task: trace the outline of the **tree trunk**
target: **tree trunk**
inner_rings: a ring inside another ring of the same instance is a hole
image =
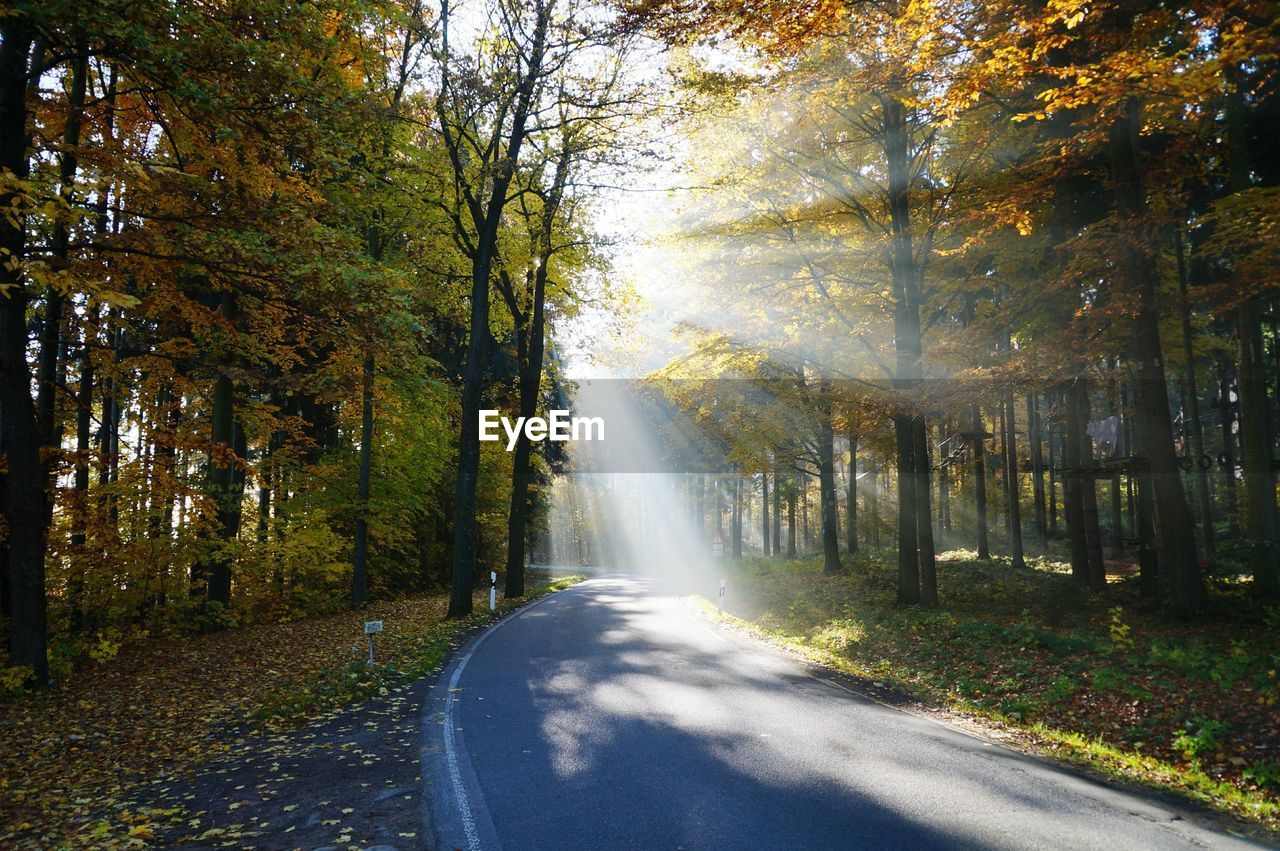
[[[76,449],[71,545],[72,573],[68,588],[68,604],[71,611],[73,629],[80,629],[84,623],[83,603],[89,559],[86,545],[90,513],[89,508],[90,460],[96,367],[94,352],[100,337],[100,310],[96,304],[87,304],[85,321],[81,340],[79,381],[77,386]],[[105,107],[102,119],[104,137],[113,135],[117,76],[115,67],[111,66],[107,79],[104,100]],[[107,188],[100,188],[95,203],[94,233],[99,239],[109,230]]]
[[[938,522],[943,531],[950,533],[952,529],[951,501],[951,481],[950,466],[946,457],[941,457],[939,465],[938,486]],[[951,431],[949,417],[938,424],[938,434],[940,442],[945,442]]]
[[[1046,438],[1048,477],[1048,533],[1056,538],[1058,532],[1058,474],[1061,464],[1061,438],[1056,442],[1054,438],[1054,423],[1051,418],[1046,434]],[[1052,414],[1052,394],[1046,393],[1045,400]]]
[[[216,543],[212,544],[207,560],[206,575],[207,585],[206,600],[226,607],[230,605],[232,560],[229,545],[238,531],[239,509],[235,485],[236,474],[234,388],[232,380],[225,364],[215,380],[213,391],[212,426],[211,439],[214,446],[210,456],[210,490],[217,508]],[[225,291],[220,297],[222,317],[230,323],[235,321],[236,311],[234,295]]]
[[[38,684],[48,683],[47,642],[47,609],[44,562],[48,513],[45,472],[40,455],[40,428],[30,391],[32,378],[27,358],[27,309],[29,294],[21,263],[0,263],[0,326],[0,446],[7,461],[4,503],[7,524],[9,604],[11,612],[9,645],[10,665],[30,667]],[[0,25],[0,166],[22,181],[29,175],[27,121],[28,63],[34,35],[22,17],[10,15]],[[0,250],[10,259],[26,257],[25,216],[0,217]],[[0,206],[9,211],[22,201],[13,190],[0,193]]]
[[[897,454],[898,502],[897,603],[904,605],[919,604],[921,599],[916,483],[914,417],[898,414],[894,418]]]
[[[1011,389],[1006,391],[1004,400],[1005,416],[1005,431],[1004,440],[1006,455],[1006,474],[1008,485],[1008,521],[1012,558],[1012,566],[1017,569],[1025,569],[1026,565],[1023,549],[1018,460],[1016,440],[1016,419],[1013,393]]]
[[[351,594],[352,604],[362,606],[366,600],[369,575],[368,564],[368,520],[374,428],[374,396],[375,360],[372,351],[367,351],[362,362],[362,409],[358,481]]]
[[[1032,463],[1034,519],[1037,535],[1042,553],[1048,553],[1048,532],[1045,493],[1043,449],[1039,411],[1038,395],[1034,393],[1027,393],[1026,402],[1029,440]]]
[[[1244,481],[1247,512],[1245,533],[1248,543],[1253,576],[1252,591],[1256,598],[1270,600],[1280,599],[1280,551],[1275,542],[1276,521],[1275,476],[1272,466],[1272,437],[1270,429],[1266,376],[1266,353],[1263,345],[1261,297],[1250,293],[1236,311],[1239,358],[1238,388]],[[1230,82],[1226,102],[1226,118],[1229,158],[1229,188],[1232,193],[1245,191],[1252,183],[1246,132],[1246,103],[1239,84],[1239,70],[1231,64],[1226,70]]]
[[[762,472],[762,552],[765,556],[769,555],[771,547],[770,538],[771,528],[769,506],[769,473],[767,469]]]
[[[733,511],[732,516],[733,528],[733,558],[742,558],[742,476],[733,476]]]
[[[851,428],[848,435],[850,457],[848,467],[848,474],[846,504],[847,532],[846,549],[849,554],[855,554],[858,547],[858,518],[857,495],[857,462],[858,434]]]
[[[869,470],[869,479],[871,487],[868,497],[868,509],[870,516],[870,528],[868,532],[868,543],[874,549],[878,550],[880,546],[879,531],[880,527],[879,496],[880,487],[878,481],[880,472],[877,464],[873,462]]]
[[[808,496],[809,484],[807,474],[802,474],[799,478],[799,495],[801,516],[802,534],[802,544],[807,552],[811,543],[811,533],[809,521],[808,504]]]
[[[724,504],[724,482],[722,477],[717,476],[713,478],[714,498],[714,528],[716,536],[720,538],[723,544],[724,538],[724,532],[723,517],[725,505]]]
[[[773,555],[782,555],[781,514],[781,501],[782,497],[780,483],[779,467],[775,466],[773,474]]]
[[[1112,474],[1109,487],[1110,507],[1110,520],[1112,528],[1112,557],[1116,559],[1122,558],[1125,554],[1124,543],[1123,513],[1121,500],[1122,492],[1120,472]]]
[[[1086,521],[1083,488],[1081,446],[1083,427],[1078,406],[1075,401],[1076,389],[1070,386],[1064,394],[1064,403],[1066,419],[1063,460],[1064,468],[1064,510],[1070,547],[1070,564],[1072,578],[1084,586],[1090,582],[1088,543],[1085,530]]]
[[[1240,348],[1239,387],[1245,492],[1247,512],[1245,528],[1253,576],[1252,591],[1260,599],[1280,599],[1280,568],[1275,541],[1275,477],[1271,465],[1271,439],[1268,414],[1264,356],[1259,302],[1255,297],[1243,305],[1236,311]]]
[[[927,426],[923,417],[916,417],[914,427],[914,460],[916,468],[915,496],[917,501],[916,512],[920,604],[928,608],[936,608],[939,604],[936,569],[936,556],[933,529],[929,480],[930,462],[928,447]]]
[[[974,405],[972,409],[971,428],[973,435],[971,440],[974,468],[975,508],[975,518],[977,537],[977,554],[979,559],[990,559],[989,534],[987,515],[987,501],[986,488],[987,478],[984,454],[985,448],[985,440],[981,435],[986,432],[979,405]]]
[[[1194,354],[1187,268],[1182,230],[1180,226],[1175,231],[1175,248],[1180,296],[1180,314],[1184,361],[1184,381],[1187,416],[1190,421],[1190,437],[1194,482],[1201,523],[1201,535],[1206,557],[1211,561],[1215,559],[1216,547],[1213,512],[1207,469],[1201,462],[1205,455],[1204,435],[1200,412],[1198,379]]]
[[[839,552],[838,535],[838,512],[834,466],[834,431],[831,423],[829,402],[824,402],[824,409],[820,415],[818,443],[821,523],[821,531],[824,560],[823,575],[834,575],[842,571]],[[826,396],[829,389],[824,387],[819,392]]]
[[[1072,387],[1073,401],[1076,406],[1076,420],[1082,427],[1077,436],[1079,443],[1079,459],[1082,472],[1079,478],[1083,502],[1083,517],[1088,565],[1088,585],[1095,591],[1104,590],[1106,585],[1097,499],[1097,479],[1092,472],[1094,461],[1091,440],[1083,426],[1089,422],[1090,406],[1087,380],[1081,377]]]
[[[1232,427],[1235,420],[1235,407],[1231,400],[1231,371],[1229,365],[1224,358],[1219,365],[1219,405],[1221,412],[1221,437],[1222,447],[1221,460],[1226,462],[1219,467],[1223,473],[1226,496],[1226,509],[1229,536],[1238,537],[1241,533],[1238,520],[1239,516],[1238,492],[1236,479],[1237,453]]]
[[[1136,375],[1135,414],[1153,487],[1163,551],[1168,557],[1167,574],[1171,579],[1173,613],[1186,618],[1202,610],[1207,599],[1198,563],[1192,524],[1174,451],[1163,353],[1159,333],[1159,315],[1156,280],[1159,266],[1146,250],[1141,227],[1147,216],[1139,156],[1140,103],[1131,97],[1124,115],[1113,124],[1111,140],[1111,166],[1121,223],[1131,229],[1127,239],[1120,240],[1118,261],[1120,281],[1137,288],[1138,304],[1132,327],[1131,343]]]
[[[454,532],[451,594],[447,617],[458,618],[471,614],[474,588],[477,538],[476,501],[480,453],[478,420],[484,381],[488,373],[491,338],[489,323],[490,307],[490,284],[503,212],[508,200],[508,189],[520,159],[539,78],[543,72],[550,7],[539,7],[537,23],[519,81],[502,168],[488,177],[484,204],[474,197],[469,208],[476,231],[471,259],[471,296],[468,345],[464,372],[454,509]],[[456,180],[468,181],[458,140],[448,128],[442,114],[440,121],[455,170]],[[448,56],[447,31],[442,54]],[[495,135],[494,148],[501,147],[501,138]]]
[[[796,490],[794,485],[788,489],[787,500],[788,528],[786,558],[795,559],[797,555],[797,542],[796,503],[797,499]]]
[[[52,286],[46,294],[46,310],[41,330],[37,376],[36,415],[40,430],[44,457],[47,520],[45,524],[46,530],[52,518],[56,463],[55,458],[61,448],[62,432],[57,415],[57,392],[58,382],[60,357],[62,351],[65,295]],[[71,60],[72,77],[59,166],[59,195],[61,202],[70,209],[74,203],[74,188],[77,172],[76,150],[80,142],[87,78],[87,55],[82,53]],[[54,223],[50,247],[53,269],[61,269],[67,266],[70,240],[70,229],[64,213],[59,213]]]

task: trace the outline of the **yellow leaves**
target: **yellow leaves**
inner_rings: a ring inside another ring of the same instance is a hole
[[[141,303],[140,299],[130,295],[116,291],[109,290],[95,292],[94,297],[98,302],[121,308],[131,308],[136,307]]]
[[[151,825],[146,823],[133,825],[129,830],[127,835],[132,838],[145,840],[153,838],[154,831]]]

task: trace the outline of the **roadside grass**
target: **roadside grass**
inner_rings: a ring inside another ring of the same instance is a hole
[[[0,847],[141,847],[152,834],[151,824],[181,815],[175,811],[146,809],[130,802],[144,781],[192,770],[239,738],[292,727],[405,684],[436,669],[444,656],[467,632],[494,619],[487,609],[487,593],[476,593],[474,615],[455,621],[446,620],[447,594],[378,602],[362,610],[181,638],[147,641],[123,648],[111,659],[90,665],[50,690],[18,695],[0,704],[0,729],[6,731],[0,753]],[[498,615],[586,578],[578,575],[556,579],[532,575],[526,598],[498,601]],[[375,639],[375,669],[371,675],[367,663],[368,642],[361,629],[366,619],[382,619],[386,630]]]
[[[1078,587],[1062,564],[1032,559],[1030,570],[1014,571],[1005,559],[979,560],[971,552],[953,551],[939,556],[940,610],[895,606],[896,566],[883,558],[859,555],[840,576],[822,576],[820,559],[751,559],[723,565],[729,581],[725,619],[738,627],[781,644],[822,665],[901,690],[927,702],[999,723],[1036,750],[1182,795],[1252,821],[1269,830],[1280,830],[1280,611],[1252,602],[1240,586],[1215,586],[1210,616],[1193,623],[1175,622],[1139,600],[1135,581],[1112,583],[1100,598]],[[716,615],[714,601],[699,601],[710,617]]]

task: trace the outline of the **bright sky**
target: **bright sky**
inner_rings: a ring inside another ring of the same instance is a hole
[[[672,261],[683,250],[676,240],[681,230],[680,211],[696,201],[699,192],[683,169],[690,145],[685,126],[676,119],[654,115],[640,133],[662,157],[646,159],[637,170],[622,175],[602,174],[595,179],[612,187],[603,191],[596,206],[595,227],[612,244],[613,278],[630,286],[638,300],[622,322],[616,310],[590,311],[557,329],[557,338],[568,377],[639,377],[662,367],[685,348],[674,329],[696,299],[699,283]],[[669,55],[665,48],[652,44],[638,54],[636,75],[660,87],[660,98],[673,105],[677,96],[666,71]],[[702,66],[718,70],[750,70],[751,63],[743,54],[727,47],[698,48],[692,52]]]

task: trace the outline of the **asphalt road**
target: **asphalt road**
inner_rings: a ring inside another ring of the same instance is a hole
[[[1119,790],[988,743],[928,719],[898,711],[813,676],[772,648],[727,632],[692,615],[669,589],[657,580],[599,577],[536,603],[486,631],[456,653],[425,700],[423,731],[424,816],[437,848],[583,849],[1018,848],[1215,848],[1260,847],[1202,824],[1175,805]]]

